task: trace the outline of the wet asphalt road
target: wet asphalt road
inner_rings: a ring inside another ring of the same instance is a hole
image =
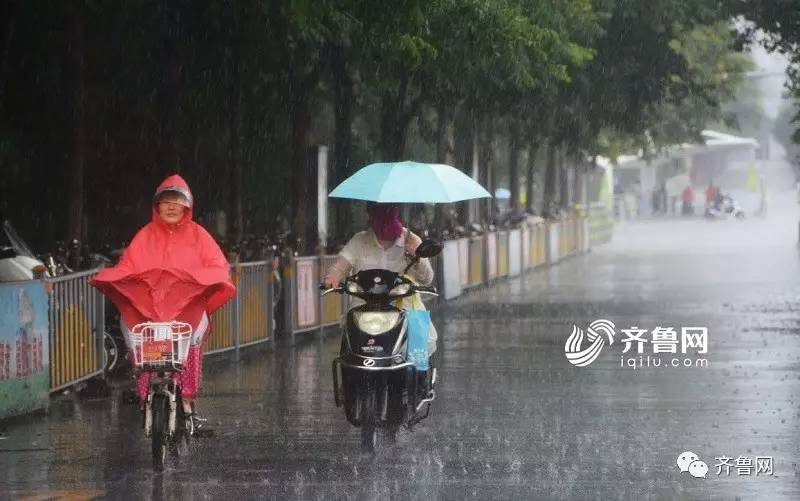
[[[300,335],[295,345],[246,352],[240,365],[221,358],[208,362],[201,405],[216,430],[216,436],[194,442],[192,457],[173,465],[162,475],[152,474],[148,443],[141,438],[136,410],[115,397],[95,400],[70,397],[55,401],[49,415],[9,426],[0,439],[0,499],[9,499],[323,499],[800,499],[800,270],[798,263],[796,208],[788,203],[791,213],[767,220],[711,222],[696,220],[639,221],[618,226],[614,241],[589,253],[470,294],[434,312],[441,339],[441,379],[433,415],[412,433],[402,432],[397,444],[370,455],[360,454],[358,436],[332,402],[330,363],[339,345],[336,336]],[[619,328],[708,326],[708,367],[620,367],[621,343],[606,347],[595,362],[586,367],[571,367],[563,353],[573,322],[583,328],[596,318],[610,319]],[[717,475],[715,456],[773,456],[774,475]],[[676,457],[685,450],[696,452],[710,466],[706,479],[679,472]]]

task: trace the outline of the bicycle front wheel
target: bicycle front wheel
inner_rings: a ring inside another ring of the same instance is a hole
[[[169,435],[168,421],[169,419],[169,402],[166,395],[157,394],[153,396],[151,405],[152,421],[152,431],[151,435],[152,441],[152,449],[153,467],[155,471],[162,471],[167,455]]]

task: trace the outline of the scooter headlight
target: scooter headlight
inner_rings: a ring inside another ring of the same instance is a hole
[[[352,294],[359,294],[364,292],[363,288],[356,282],[354,281],[351,281],[347,282],[346,287],[347,291]]]
[[[402,283],[390,289],[389,294],[391,296],[403,296],[409,293],[411,288],[411,284],[407,283]]]
[[[398,322],[400,318],[400,313],[396,311],[390,311],[388,312],[355,312],[354,319],[357,327],[362,331],[371,335],[376,335],[384,333],[392,329]]]

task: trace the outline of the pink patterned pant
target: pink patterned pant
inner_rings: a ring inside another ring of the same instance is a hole
[[[185,368],[182,372],[177,373],[173,376],[176,380],[178,385],[181,389],[181,396],[185,399],[192,399],[196,398],[201,383],[202,363],[201,345],[199,344],[190,347]],[[150,381],[153,373],[147,372],[140,372],[137,378],[137,391],[141,403],[145,401],[147,397]]]

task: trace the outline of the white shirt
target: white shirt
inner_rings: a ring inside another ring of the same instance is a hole
[[[345,259],[350,266],[349,270],[338,269],[339,259],[331,268],[327,274],[336,276],[337,280],[344,277],[340,275],[349,275],[362,270],[373,269],[384,269],[401,273],[409,263],[405,255],[405,242],[409,233],[409,229],[404,229],[403,234],[389,247],[384,249],[378,240],[373,230],[362,231],[354,235],[341,251],[339,257]],[[435,277],[429,259],[423,258],[408,271],[415,281],[423,285],[430,285]],[[436,352],[438,334],[435,327],[431,321],[428,339],[428,354]],[[418,293],[414,302],[411,297],[403,298],[401,307],[407,309],[416,307],[426,309]],[[351,307],[364,303],[362,299],[351,297]]]
[[[348,274],[369,269],[384,269],[399,273],[403,271],[409,262],[405,255],[405,243],[409,230],[404,229],[403,234],[387,249],[383,248],[372,230],[362,231],[353,236],[341,251],[340,256],[346,259],[352,268]],[[434,276],[433,270],[428,259],[424,257],[413,267],[409,271],[414,280],[423,285],[428,285],[432,283]]]

